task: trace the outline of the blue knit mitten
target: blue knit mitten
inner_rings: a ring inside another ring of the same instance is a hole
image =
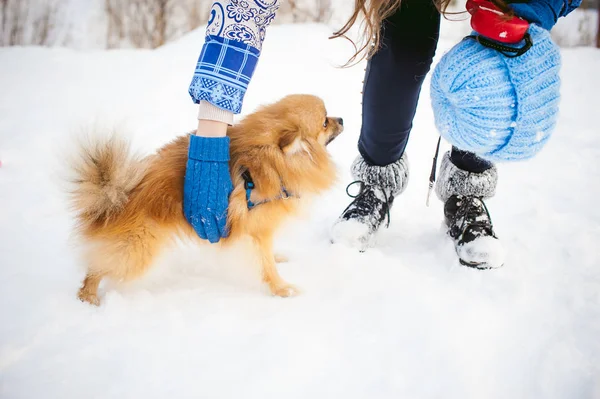
[[[556,23],[559,17],[564,17],[579,6],[582,0],[533,0],[526,2],[519,2],[508,4],[512,8],[516,15],[528,21],[539,25],[546,30],[551,30]]]
[[[229,145],[230,141],[228,137],[218,138],[208,138],[191,135],[188,156],[184,185],[183,209],[185,217],[202,239],[207,239],[214,244],[227,235],[226,227],[229,196],[233,189],[229,171]]]

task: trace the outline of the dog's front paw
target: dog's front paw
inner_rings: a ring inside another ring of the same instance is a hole
[[[294,285],[288,284],[282,284],[284,285],[275,286],[271,286],[271,291],[274,296],[277,296],[285,298],[290,297],[296,296],[300,294],[300,290],[296,287]]]
[[[95,306],[99,306],[100,305],[100,301],[97,295],[86,291],[82,289],[83,290],[79,290],[78,297],[82,302],[86,302],[90,304]]]

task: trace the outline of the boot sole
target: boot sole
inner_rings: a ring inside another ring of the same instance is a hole
[[[486,263],[481,263],[469,262],[462,260],[464,259],[459,258],[459,261],[461,265],[475,269],[480,270],[484,270],[497,269],[504,266],[504,264],[501,265],[497,267],[494,267],[490,266]]]

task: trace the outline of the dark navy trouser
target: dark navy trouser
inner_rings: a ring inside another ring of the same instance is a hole
[[[397,161],[403,154],[407,144],[423,81],[430,68],[436,49],[439,36],[440,14],[431,0],[403,0],[399,9],[382,23],[381,47],[368,62],[365,77],[363,93],[362,127],[358,145],[359,151],[363,158],[372,165],[384,166]],[[459,168],[473,172],[483,172],[493,165],[471,153],[454,149],[451,155],[452,160]]]

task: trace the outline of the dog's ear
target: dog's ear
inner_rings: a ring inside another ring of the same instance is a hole
[[[303,147],[301,137],[297,131],[287,130],[280,134],[279,138],[279,142],[278,144],[282,152],[289,155],[297,152],[303,150]]]

